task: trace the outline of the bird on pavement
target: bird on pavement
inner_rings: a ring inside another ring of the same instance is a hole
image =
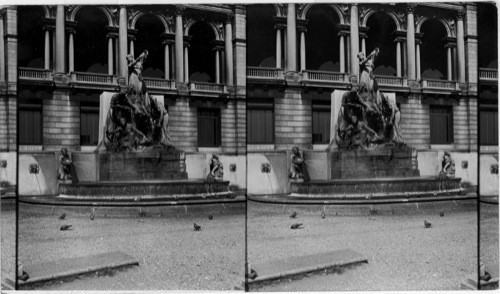
[[[256,278],[258,276],[255,270],[251,269],[251,272],[247,274],[247,278],[252,279],[252,280]]]
[[[63,212],[59,217],[60,220],[64,220],[66,218],[66,214]]]
[[[321,213],[321,218],[323,218],[323,220],[326,216],[324,212]]]
[[[94,220],[94,214],[92,211],[90,215],[90,220]]]
[[[60,230],[64,231],[67,230],[71,230],[69,229],[73,226],[71,225],[64,225],[60,227]]]
[[[25,281],[27,281],[29,279],[29,275],[24,271],[23,270],[22,275],[18,276],[18,280]]]
[[[194,230],[197,231],[201,230],[202,227],[196,223],[194,223]]]
[[[302,225],[302,223],[296,223],[292,225],[291,228],[292,229],[299,229]]]
[[[211,214],[208,216],[209,220],[212,220],[213,218],[213,216]]]
[[[432,224],[426,220],[424,220],[425,229],[426,228],[430,228]]]
[[[444,212],[441,211],[440,214],[441,218],[442,217],[444,216]]]
[[[290,218],[296,218],[297,217],[297,213],[295,210],[290,216]]]

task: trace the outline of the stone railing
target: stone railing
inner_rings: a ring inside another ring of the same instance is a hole
[[[32,68],[27,68],[19,67],[18,72],[19,78],[22,79],[45,80],[51,80],[51,70]]]
[[[72,72],[71,75],[71,80],[74,82],[80,83],[99,84],[113,84],[113,76],[111,75],[95,73],[81,72]]]
[[[226,89],[225,85],[221,84],[210,83],[196,82],[191,82],[190,85],[190,90],[193,91],[211,92],[216,93],[223,93],[227,92]]]
[[[438,80],[423,80],[422,83],[422,87],[425,88],[434,88],[439,89],[454,90],[458,90],[458,84],[456,81]]]
[[[498,71],[497,69],[487,68],[479,68],[479,79],[482,80],[489,80],[493,81],[494,80],[498,80]]]
[[[274,80],[278,79],[282,79],[284,78],[282,69],[273,68],[257,67],[247,67],[247,78],[269,79]]]
[[[175,81],[162,79],[152,78],[148,78],[144,77],[143,80],[147,87],[151,88],[170,89],[175,89]]]
[[[376,75],[375,77],[376,79],[378,84],[388,86],[395,86],[400,87],[407,86],[407,81],[405,78],[399,77],[390,76]]]
[[[348,82],[348,74],[335,72],[321,71],[303,70],[302,73],[302,79],[305,81],[315,81],[336,82]]]

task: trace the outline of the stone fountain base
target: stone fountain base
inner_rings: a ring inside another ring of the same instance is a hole
[[[156,147],[149,147],[148,149],[138,152],[130,152],[108,153],[96,152],[97,172],[97,178],[98,182],[107,181],[141,181],[164,180],[180,180],[189,178],[186,171],[185,161],[186,157],[184,152],[173,147],[168,148]]]
[[[333,151],[328,153],[331,158],[331,179],[357,179],[384,178],[388,177],[397,178],[417,177],[421,175],[418,169],[417,152],[415,149],[405,146],[399,147],[392,146],[374,150]]]

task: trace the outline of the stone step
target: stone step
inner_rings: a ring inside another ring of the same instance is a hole
[[[292,256],[288,258],[280,260],[272,260],[259,264],[251,264],[251,268],[256,271],[258,276],[254,279],[247,279],[247,283],[251,284],[293,276],[314,272],[337,267],[343,267],[355,264],[368,262],[367,258],[363,256],[359,253],[349,249],[342,249],[344,250],[339,250],[300,256]]]
[[[317,180],[306,182],[290,182],[290,193],[309,195],[322,194],[337,194],[341,195],[348,194],[363,194],[394,193],[396,192],[405,193],[409,191],[414,192],[447,191],[460,189],[460,178],[455,178],[439,180],[434,177],[414,177],[410,178],[390,178],[368,179],[331,180]]]
[[[34,264],[28,264],[24,265],[24,271],[29,274],[29,279],[25,281],[18,280],[18,286],[20,287],[35,283],[44,282],[76,275],[83,274],[105,269],[109,269],[126,266],[139,265],[139,262],[133,257],[123,252],[115,251],[87,256],[83,256],[71,258],[65,258],[54,261],[45,262]]]
[[[203,180],[179,180],[175,181],[130,181],[126,182],[116,181],[88,182],[83,182],[68,184],[63,182],[59,186],[59,194],[63,195],[78,196],[116,196],[134,198],[144,198],[148,196],[156,196],[193,195],[207,195],[228,192],[229,181],[219,181],[207,183]]]

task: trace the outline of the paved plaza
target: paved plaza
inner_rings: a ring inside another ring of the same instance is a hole
[[[477,213],[472,205],[462,209],[453,209],[453,202],[445,203],[442,209],[444,216],[440,217],[441,208],[415,210],[397,211],[381,214],[362,213],[351,206],[327,206],[325,220],[320,217],[322,206],[288,206],[248,202],[248,258],[250,263],[258,264],[270,260],[344,249],[354,250],[368,258],[368,263],[359,265],[346,269],[341,273],[321,274],[302,279],[279,284],[274,284],[261,288],[250,288],[251,291],[285,291],[372,290],[458,290],[462,281],[477,270]],[[303,223],[304,228],[299,230],[290,230],[292,223]],[[290,219],[289,214],[296,210],[298,214],[297,219]],[[433,226],[428,229],[424,227],[424,220],[431,222]],[[383,206],[373,206],[382,212]]]
[[[209,205],[195,207],[191,206],[186,213],[181,206],[177,209],[161,207],[156,209],[142,210],[142,217],[132,213],[133,209],[100,209],[96,211],[94,220],[89,219],[90,208],[77,209],[64,207],[56,207],[53,213],[49,207],[21,204],[19,220],[19,262],[26,264],[44,262],[65,258],[84,256],[115,251],[121,251],[134,257],[139,261],[139,265],[112,271],[99,272],[73,279],[44,284],[26,289],[50,290],[230,290],[238,279],[244,276],[245,252],[245,224],[244,203],[232,208]],[[62,224],[72,224],[74,229],[70,231],[59,231]],[[193,226],[194,221],[203,227],[201,231],[194,231]],[[66,211],[66,220],[58,220],[61,211]],[[209,215],[214,217],[209,221]]]

